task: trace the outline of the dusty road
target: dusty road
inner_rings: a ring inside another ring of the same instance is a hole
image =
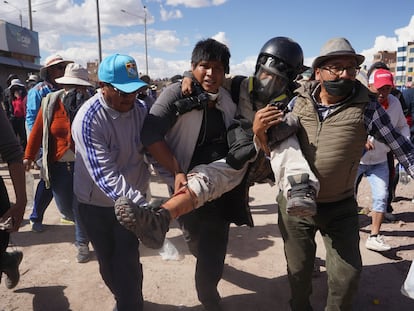
[[[30,225],[27,220],[31,210],[26,211],[25,221],[20,231],[12,236],[12,248],[24,251],[24,256],[21,266],[21,281],[14,290],[8,290],[0,283],[0,311],[67,311],[109,311],[113,309],[114,301],[111,294],[102,281],[98,271],[98,266],[95,258],[84,264],[76,263],[76,250],[73,244],[74,238],[74,226],[61,224],[54,202],[47,210],[44,223],[47,229],[42,233],[30,232]],[[223,299],[223,308],[228,311],[261,311],[288,310],[289,291],[286,274],[286,264],[283,253],[283,245],[277,225],[277,209],[274,203],[275,189],[266,184],[254,186],[251,190],[252,208],[255,225],[252,229],[245,227],[232,227],[223,280],[219,283],[219,289]],[[388,223],[383,226],[384,234],[388,242],[394,247],[391,251],[381,254],[367,250],[364,245],[369,229],[370,219],[369,215],[360,215],[361,249],[364,267],[358,295],[355,302],[355,310],[367,311],[388,310],[414,310],[414,301],[400,295],[400,288],[414,255],[414,203],[410,203],[414,192],[414,181],[406,185],[399,185],[397,191],[400,201],[393,203],[398,221],[394,223]],[[165,261],[156,251],[141,247],[142,262],[144,270],[144,295],[147,311],[171,311],[176,310],[199,311],[203,310],[196,297],[193,278],[195,260],[187,250],[180,231],[174,223],[167,237],[177,248],[181,255],[181,260]],[[326,275],[324,265],[324,248],[318,235],[318,262],[320,266],[320,272],[315,274],[312,302],[316,311],[323,311],[326,295]],[[360,207],[370,207],[370,192],[364,180],[358,198]],[[164,197],[167,193],[165,185],[154,181],[151,186],[154,197]],[[8,174],[2,166],[1,175]],[[6,175],[6,183],[11,183]]]

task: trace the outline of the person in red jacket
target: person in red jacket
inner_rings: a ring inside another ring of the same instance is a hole
[[[25,85],[18,79],[13,79],[9,87],[10,93],[10,100],[11,102],[9,119],[12,125],[13,129],[21,144],[24,150],[26,147],[27,141],[27,137],[25,125],[26,109],[27,95],[27,91]]]

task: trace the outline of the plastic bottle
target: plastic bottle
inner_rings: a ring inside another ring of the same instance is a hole
[[[160,248],[159,253],[161,256],[163,260],[174,260],[176,261],[181,260],[184,258],[183,257],[179,252],[172,242],[166,238],[162,247]]]
[[[407,173],[404,168],[400,163],[399,165],[399,182],[400,182],[405,185],[409,183],[411,180],[411,178]]]
[[[26,209],[31,209],[33,208],[34,194],[34,178],[33,174],[29,171],[26,171],[25,177],[26,179],[26,192],[27,200]]]

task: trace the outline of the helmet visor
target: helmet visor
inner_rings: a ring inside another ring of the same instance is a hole
[[[259,83],[258,83],[256,91],[258,98],[262,103],[267,104],[273,99],[284,93],[287,87],[289,81],[286,76],[280,74],[276,74],[269,70],[265,66],[261,65],[257,74],[256,73],[256,78]],[[262,75],[263,72],[266,72],[266,75]]]
[[[292,79],[296,77],[292,77],[293,71],[293,69],[286,63],[282,60],[271,56],[266,56],[268,57],[261,59],[263,60],[260,66],[262,68],[273,74],[281,76],[286,78],[287,79]]]

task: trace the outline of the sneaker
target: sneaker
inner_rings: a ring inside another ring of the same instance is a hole
[[[164,208],[160,207],[160,202],[156,205],[137,206],[129,199],[125,197],[120,197],[115,203],[115,213],[118,220],[125,228],[133,232],[141,241],[145,245],[150,248],[159,249],[163,246],[166,234],[169,229],[169,225],[171,218],[169,211]]]
[[[23,257],[23,253],[20,251],[16,251],[9,253],[5,252],[2,257],[2,261],[1,272],[4,272],[6,275],[6,280],[5,284],[8,289],[12,289],[13,288],[18,284],[20,277],[19,266],[21,262]]]
[[[77,247],[78,251],[77,258],[77,262],[80,263],[85,263],[89,261],[90,259],[90,253],[89,249],[88,244],[83,243],[79,243],[79,244]]]
[[[73,220],[63,217],[61,217],[60,221],[62,224],[73,225],[75,224]]]
[[[44,231],[44,228],[41,222],[36,222],[30,221],[31,226],[31,230],[32,232],[36,232],[39,233]]]
[[[297,174],[299,175],[288,176],[288,179],[292,187],[288,192],[287,205],[287,214],[291,216],[303,217],[307,217],[316,215],[317,210],[316,197],[316,192],[314,188],[309,185],[309,174]]]
[[[376,236],[369,236],[367,240],[365,245],[367,249],[380,252],[385,251],[387,251],[391,249],[391,246],[385,243],[384,238],[382,235],[378,235]]]
[[[385,214],[384,212],[384,217],[387,221],[391,222],[395,222],[397,220],[394,214],[386,212]]]

